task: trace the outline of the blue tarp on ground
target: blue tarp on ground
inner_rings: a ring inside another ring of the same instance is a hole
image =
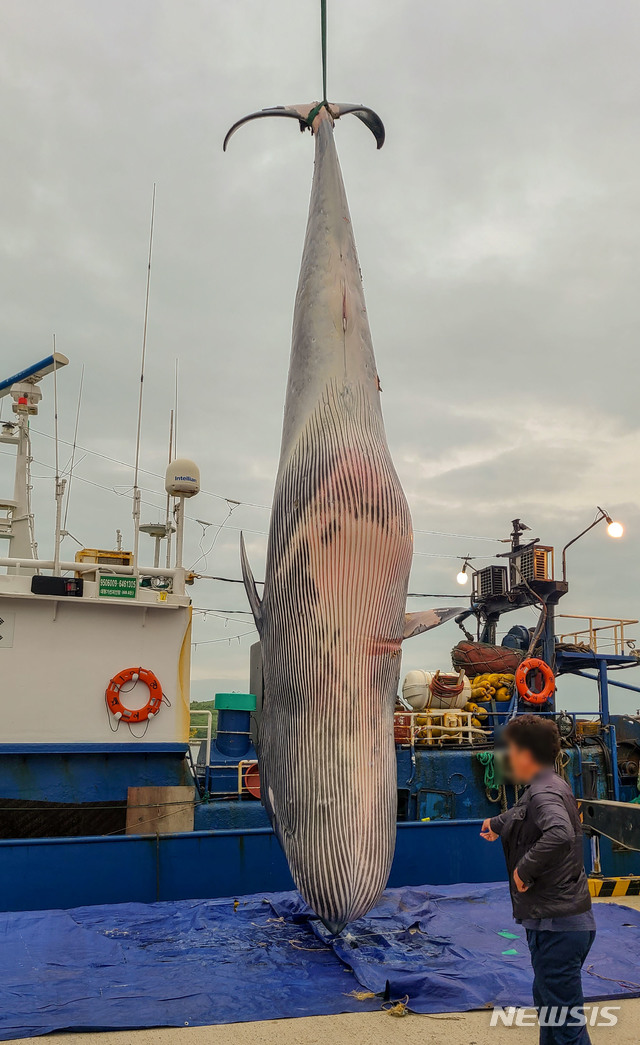
[[[396,1000],[408,995],[410,1007],[417,1012],[444,1012],[498,1005],[531,1005],[531,974],[524,932],[513,924],[506,884],[393,889],[386,892],[379,906],[366,918],[349,926],[338,939],[331,939],[294,892],[234,899],[95,906],[63,911],[9,913],[0,915],[0,1040],[37,1035],[57,1030],[106,1029],[198,1025],[378,1009],[384,997]],[[598,936],[584,975],[587,999],[639,996],[640,912],[614,904],[596,905]],[[351,993],[365,989],[378,995],[360,1002]]]

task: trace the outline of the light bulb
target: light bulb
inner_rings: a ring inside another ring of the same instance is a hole
[[[468,579],[468,574],[463,570],[457,574],[457,580],[458,584],[463,585],[467,584]]]
[[[618,538],[623,537],[624,529],[621,523],[613,521],[608,524],[607,531],[609,535],[613,538]]]

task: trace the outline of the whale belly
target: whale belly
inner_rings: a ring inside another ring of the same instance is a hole
[[[280,464],[272,514],[263,610],[262,646],[265,692],[259,747],[263,795],[298,888],[311,907],[335,931],[372,908],[388,879],[395,838],[396,782],[393,711],[398,680],[406,594],[412,551],[411,521],[408,506],[389,454],[380,416],[360,386],[331,380],[286,460]]]

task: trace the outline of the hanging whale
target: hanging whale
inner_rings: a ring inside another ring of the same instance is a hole
[[[371,128],[380,149],[384,141],[384,126],[373,110],[355,105],[320,104],[268,109],[239,120],[228,133],[223,147],[237,128],[249,120],[267,116],[294,117],[315,136],[315,170],[293,321],[292,345],[280,456],[269,533],[264,593],[260,600],[241,537],[241,555],[244,583],[260,637],[264,680],[264,699],[258,746],[262,797],[299,892],[331,932],[338,933],[349,922],[366,914],[376,903],[387,883],[395,844],[397,792],[393,720],[403,639],[444,622],[459,611],[453,609],[404,614],[412,555],[412,529],[409,508],[388,449],[381,410],[380,389],[351,220],[334,140],[334,121],[351,112]]]

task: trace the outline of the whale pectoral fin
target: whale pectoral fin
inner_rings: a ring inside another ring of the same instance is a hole
[[[405,614],[405,625],[403,638],[406,639],[432,629],[444,623],[461,612],[459,608],[438,608],[424,611]]]
[[[248,559],[243,535],[241,532],[240,539],[241,567],[245,589],[258,631],[261,634],[263,621],[262,612],[262,605],[250,565]]]
[[[381,118],[371,109],[361,105],[345,103],[330,104],[330,110],[337,118],[347,114],[353,114],[363,122],[375,137],[378,149],[382,148],[385,140],[385,129]]]

